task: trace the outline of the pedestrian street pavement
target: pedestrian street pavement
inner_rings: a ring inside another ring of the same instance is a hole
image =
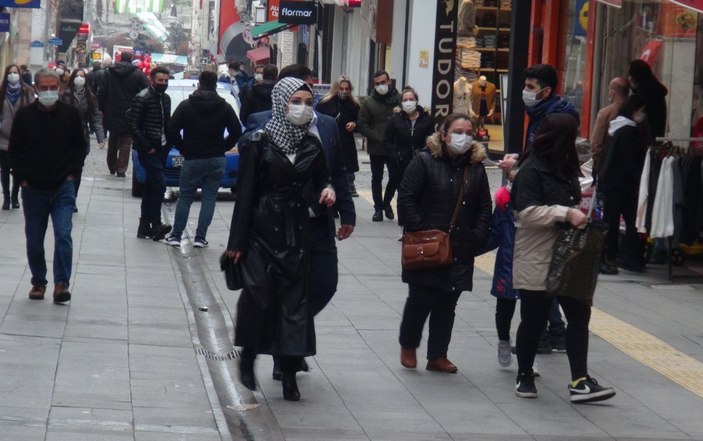
[[[218,203],[208,238],[211,247],[195,251],[185,243],[182,250],[135,238],[140,202],[129,195],[129,181],[96,173],[84,178],[74,222],[74,256],[73,301],[65,306],[27,299],[30,277],[24,252],[23,218],[20,211],[0,211],[0,235],[4,251],[0,256],[0,440],[118,440],[446,440],[703,440],[703,333],[700,325],[703,312],[703,285],[695,278],[667,282],[664,266],[652,266],[646,273],[601,277],[595,299],[589,361],[590,373],[602,383],[616,387],[617,395],[608,402],[576,406],[568,401],[569,370],[566,354],[539,355],[538,399],[519,399],[513,392],[517,364],[501,369],[496,361],[495,300],[489,293],[492,254],[477,260],[473,292],[463,294],[459,302],[449,357],[459,368],[458,375],[424,371],[422,345],[418,370],[403,369],[399,364],[398,328],[408,287],[400,282],[398,227],[395,222],[372,223],[369,186],[361,181],[357,228],[350,239],[338,243],[340,279],[337,295],[316,320],[318,354],[308,359],[311,370],[298,376],[302,401],[283,401],[280,383],[272,380],[270,357],[259,357],[256,368],[260,389],[252,394],[236,383],[236,362],[229,357],[237,293],[227,291],[217,261],[226,244],[233,202],[224,196]],[[173,219],[173,203],[163,205],[166,219]],[[190,230],[197,220],[197,202],[191,211]],[[221,313],[224,324],[208,319]],[[517,314],[513,321],[513,337],[519,321]]]

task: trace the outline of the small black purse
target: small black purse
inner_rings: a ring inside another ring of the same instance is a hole
[[[234,262],[234,260],[228,257],[225,251],[220,258],[220,269],[224,272],[227,289],[235,291],[243,288],[243,278],[240,264]]]

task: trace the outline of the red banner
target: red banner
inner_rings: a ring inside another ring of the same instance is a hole
[[[279,16],[280,0],[267,0],[267,22],[274,21],[278,20]]]
[[[675,38],[695,38],[698,21],[697,14],[690,9],[673,4],[662,4],[658,18],[659,34],[666,37]]]
[[[597,0],[600,2],[605,4],[609,6],[612,6],[618,8],[622,8],[623,2],[623,0]]]
[[[675,3],[690,9],[694,10],[694,11],[703,13],[703,0],[671,0],[672,3]]]

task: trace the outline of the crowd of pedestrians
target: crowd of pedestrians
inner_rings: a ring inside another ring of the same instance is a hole
[[[123,53],[118,64],[69,71],[64,63],[36,73],[31,89],[20,66],[7,66],[0,88],[3,99],[0,156],[4,209],[19,208],[18,190],[22,188],[28,261],[32,275],[30,299],[43,299],[48,282],[43,242],[50,217],[54,228],[54,302],[69,302],[72,252],[71,229],[84,159],[89,154],[90,134],[94,134],[101,149],[108,138],[107,163],[111,175],[124,178],[133,148],[146,173],[137,237],[181,246],[190,208],[200,187],[202,201],[193,247],[205,247],[225,166],[225,153],[236,145],[240,155],[237,194],[225,257],[238,266],[242,287],[237,306],[235,344],[242,347],[240,382],[255,390],[254,363],[261,354],[274,356],[273,378],[282,382],[283,397],[294,402],[301,398],[295,374],[308,369],[304,357],[316,354],[314,319],[336,293],[338,278],[337,242],[351,237],[355,227],[356,173],[359,169],[355,134],[364,135],[370,159],[374,222],[396,219],[391,203],[397,194],[398,222],[404,233],[436,229],[450,233],[451,264],[427,269],[403,268],[402,279],[409,287],[399,331],[400,364],[409,370],[417,367],[417,353],[425,323],[429,321],[426,370],[450,374],[460,370],[448,357],[457,301],[463,292],[473,290],[474,257],[498,247],[492,293],[495,297],[499,366],[512,364],[512,350],[517,354],[516,396],[535,398],[535,353],[565,350],[571,367],[570,394],[573,403],[607,400],[616,393],[590,376],[587,364],[591,303],[568,295],[550,296],[544,282],[560,223],[583,229],[589,219],[580,211],[579,162],[575,146],[579,117],[575,109],[557,94],[557,72],[549,65],[534,65],[525,71],[523,101],[529,121],[523,154],[505,156],[500,164],[509,183],[496,194],[494,210],[483,161],[488,157],[484,145],[474,140],[474,122],[468,114],[451,114],[438,123],[421,104],[417,92],[408,85],[398,92],[386,71],[375,72],[369,95],[360,101],[348,76],[339,76],[315,107],[312,70],[298,63],[279,70],[275,65],[257,66],[251,77],[239,62],[229,64],[229,75],[242,105],[239,114],[217,93],[217,73],[202,71],[196,91],[172,110],[168,87],[170,71],[158,66],[146,75],[132,64],[130,53]],[[594,135],[594,174],[600,177],[607,222],[623,215],[628,223],[633,195],[627,184],[641,167],[641,147],[662,131],[655,119],[664,94],[642,66],[634,62],[627,78],[615,78],[609,87],[613,103],[598,115]],[[180,173],[180,190],[173,227],[162,221],[161,206],[165,189],[164,167],[170,146],[176,146],[185,158]],[[619,253],[616,229],[611,229],[602,269],[609,270]],[[509,333],[518,299],[521,303],[515,348]],[[633,234],[628,228],[626,246],[635,250]],[[628,83],[637,92],[628,98]],[[389,173],[383,190],[384,168]]]

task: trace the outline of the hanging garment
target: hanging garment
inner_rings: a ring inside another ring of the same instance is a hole
[[[652,224],[650,236],[654,238],[664,238],[673,236],[674,232],[673,209],[673,168],[674,158],[668,156],[663,162],[662,167],[657,186],[657,190],[654,202],[652,214]]]
[[[636,223],[637,231],[640,233],[646,233],[647,212],[647,208],[649,196],[648,190],[649,186],[650,171],[651,165],[651,154],[646,154],[645,162],[640,180],[638,201],[637,208]]]

